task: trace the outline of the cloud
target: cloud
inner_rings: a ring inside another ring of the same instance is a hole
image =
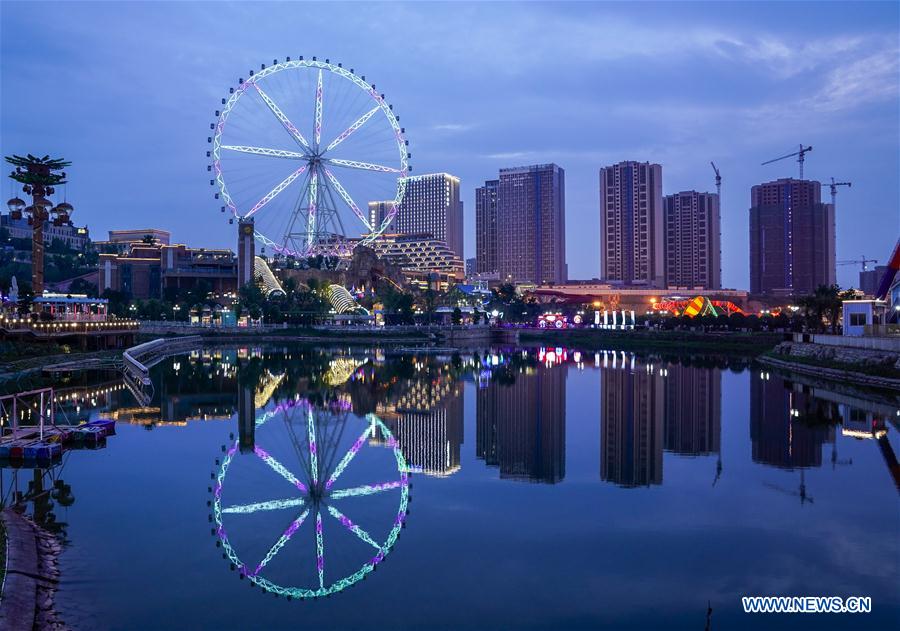
[[[436,124],[432,126],[432,130],[436,131],[457,132],[462,132],[470,130],[476,126],[474,124],[458,123],[442,123],[440,124]]]
[[[841,65],[829,72],[825,85],[821,88],[812,100],[812,105],[821,111],[832,111],[843,110],[885,99],[898,98],[898,71],[900,71],[900,49],[895,47],[885,49]]]

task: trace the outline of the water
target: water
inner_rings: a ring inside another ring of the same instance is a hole
[[[899,449],[897,393],[864,393],[840,386],[823,391],[751,365],[749,361],[661,360],[624,353],[521,349],[455,356],[353,354],[295,348],[226,350],[175,356],[156,368],[142,410],[120,381],[69,385],[69,415],[118,417],[117,433],[103,450],[72,452],[52,475],[68,484],[75,499],[36,507],[45,523],[49,512],[66,541],[57,607],[72,626],[83,629],[332,629],[705,629],[875,629],[898,628],[900,567],[898,489],[888,466]],[[871,595],[873,613],[857,615],[744,615],[741,595]],[[310,417],[322,489],[349,450],[355,454],[329,489],[314,491],[310,471]],[[271,590],[302,596],[322,589],[335,591],[328,598],[290,602],[251,584],[250,576]],[[394,548],[369,572],[379,553],[352,525],[378,545],[396,536]],[[316,513],[322,518],[321,551],[317,550]],[[4,494],[12,483],[12,471],[4,470]],[[354,489],[348,497],[333,497],[337,489]],[[375,483],[395,486],[367,494]],[[317,564],[321,554],[324,577],[320,587]]]

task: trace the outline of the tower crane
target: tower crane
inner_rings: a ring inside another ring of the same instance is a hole
[[[719,200],[721,206],[721,188],[722,178],[719,170],[712,160],[710,163],[715,173],[715,178],[717,193]]]
[[[861,264],[863,272],[868,270],[867,265],[869,263],[878,263],[878,260],[869,258],[863,256],[859,259],[837,261],[836,264],[841,266],[846,265],[850,265]]]
[[[795,152],[761,163],[761,165],[766,165],[772,163],[795,156],[798,156],[797,161],[799,164],[799,179],[803,180],[803,167],[806,153],[811,152],[813,148],[812,146],[804,147],[801,142],[799,147],[799,151]]]
[[[835,205],[836,201],[837,187],[842,186],[852,187],[852,182],[836,182],[834,177],[831,177],[829,185],[831,194],[832,205],[833,209],[837,207]]]

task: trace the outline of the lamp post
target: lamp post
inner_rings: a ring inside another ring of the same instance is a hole
[[[59,159],[52,159],[47,155],[41,159],[29,154],[24,157],[16,155],[4,158],[9,163],[16,167],[9,177],[23,185],[22,190],[32,197],[32,204],[28,207],[22,199],[15,197],[7,201],[11,219],[20,220],[23,216],[23,211],[28,217],[28,222],[32,227],[32,292],[35,297],[41,297],[44,287],[44,241],[43,230],[44,222],[52,219],[53,223],[58,226],[69,223],[71,214],[74,210],[71,204],[64,202],[56,206],[47,197],[54,194],[56,185],[65,183],[66,174],[61,170],[72,163]]]

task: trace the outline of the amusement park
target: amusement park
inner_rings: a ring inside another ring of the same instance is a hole
[[[5,211],[0,212],[0,631],[80,629],[543,629],[890,628],[899,615],[896,502],[900,487],[900,246],[895,219],[898,182],[857,167],[875,154],[882,164],[896,164],[897,142],[871,142],[900,129],[897,94],[896,77],[877,73],[897,9],[819,4],[822,32],[815,41],[797,8],[728,4],[717,23],[693,6],[575,4],[307,3],[85,3],[5,3],[0,26]],[[812,616],[753,615],[754,600],[780,599]],[[773,95],[800,91],[809,99],[779,103]]]

